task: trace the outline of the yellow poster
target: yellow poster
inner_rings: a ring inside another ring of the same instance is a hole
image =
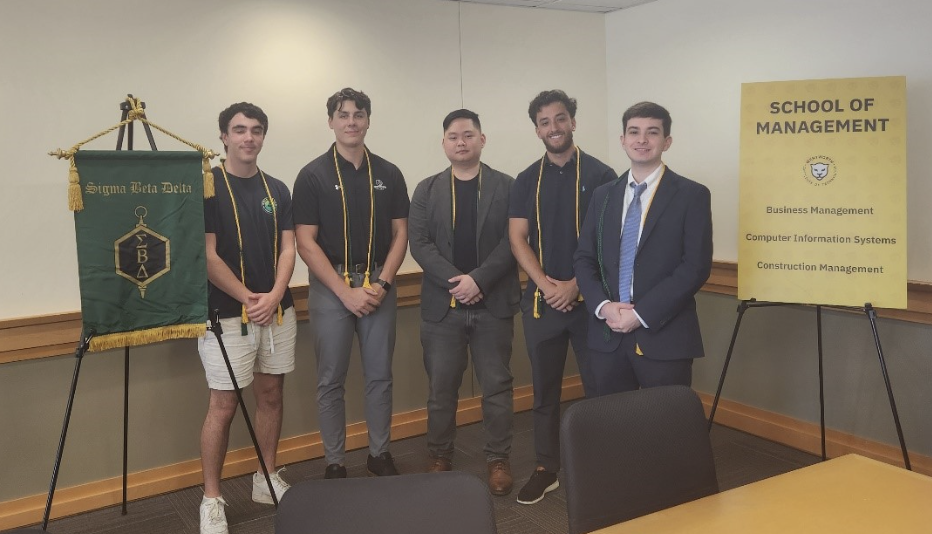
[[[739,300],[854,306],[870,303],[875,307],[905,308],[907,304],[907,230],[906,77],[882,77],[752,83],[742,84],[739,213]]]

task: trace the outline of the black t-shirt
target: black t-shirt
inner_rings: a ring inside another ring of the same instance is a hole
[[[478,202],[478,178],[466,181],[454,179],[456,206],[456,216],[454,232],[453,257],[453,263],[462,273],[469,273],[478,267],[477,241],[476,237]]]
[[[545,159],[543,179],[540,189],[541,230],[543,235],[544,260],[543,267],[547,275],[560,280],[568,280],[574,278],[573,257],[578,243],[576,220],[577,216],[576,201],[576,177],[577,162],[575,154],[562,168]],[[540,174],[540,160],[537,160],[517,176],[510,195],[509,217],[527,219],[529,226],[529,243],[536,256],[540,259],[536,205],[538,178]],[[578,221],[581,228],[593,192],[596,187],[614,180],[617,176],[611,168],[588,154],[580,151],[580,176]],[[527,293],[534,293],[536,285],[529,279]]]
[[[274,266],[275,226],[272,208],[260,173],[248,179],[228,174],[230,185],[229,189],[219,167],[214,167],[213,172],[216,195],[204,201],[205,231],[216,235],[216,251],[237,278],[242,280],[240,268],[240,249],[236,218],[231,197],[235,199],[242,239],[243,263],[245,270],[245,286],[251,291],[257,293],[267,293],[274,287],[276,275]],[[282,231],[293,230],[291,195],[284,183],[266,174],[265,178],[275,203],[275,212],[277,216],[279,253],[281,249]],[[208,304],[211,311],[219,309],[221,318],[240,316],[242,308],[241,303],[209,282]],[[293,297],[287,288],[281,302],[283,309],[293,306]]]
[[[455,267],[464,273],[470,273],[478,267],[477,230],[479,179],[475,178],[467,181],[454,179],[456,206],[456,216],[453,245],[453,262]],[[484,303],[481,299],[478,303],[470,305],[460,303],[456,304],[465,309],[473,309],[486,308]],[[484,287],[479,289],[485,291]]]
[[[344,247],[343,202],[334,160],[334,145],[328,151],[305,166],[298,174],[294,188],[294,224],[319,225],[317,241],[332,264],[365,264],[367,260],[370,224],[370,190],[375,196],[375,211],[372,259],[377,266],[384,263],[391,244],[392,234],[391,227],[393,219],[407,219],[410,204],[403,175],[395,165],[370,152],[374,192],[370,189],[369,172],[365,159],[358,170],[337,152],[346,199],[347,219],[349,228],[350,258],[346,260]]]

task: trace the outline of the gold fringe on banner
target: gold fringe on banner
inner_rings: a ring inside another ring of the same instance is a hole
[[[103,335],[92,338],[89,347],[89,351],[99,351],[118,348],[143,345],[167,340],[202,337],[206,334],[206,323],[184,324],[159,327],[129,332],[117,333]]]
[[[212,172],[210,168],[209,160],[219,155],[211,150],[186,140],[148,120],[145,115],[145,110],[142,106],[142,101],[138,98],[126,97],[126,101],[131,107],[126,119],[109,128],[102,131],[74,145],[70,150],[66,151],[59,149],[47,153],[51,156],[70,160],[68,195],[69,210],[76,212],[83,210],[83,200],[80,187],[80,178],[74,162],[74,154],[84,145],[137,120],[149,125],[172,138],[201,152],[203,157],[204,189],[204,198],[212,198],[215,194]]]

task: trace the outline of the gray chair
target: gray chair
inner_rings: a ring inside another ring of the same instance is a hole
[[[666,386],[616,394],[577,402],[566,410],[561,423],[560,436],[570,534],[585,533],[719,492],[705,414],[698,396],[690,388],[682,386]]]
[[[275,534],[497,534],[493,507],[486,483],[473,475],[455,471],[450,472],[379,477],[305,481],[294,485],[283,496],[276,515]]]

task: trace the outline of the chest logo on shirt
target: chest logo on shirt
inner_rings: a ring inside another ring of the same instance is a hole
[[[386,190],[387,186],[379,179],[377,179],[376,181],[375,179],[374,189],[381,191]]]
[[[337,192],[338,190],[339,192],[340,188],[339,184],[334,184],[334,187]]]
[[[264,211],[269,214],[273,214],[273,201],[266,197],[262,199],[261,205]],[[277,207],[277,202],[274,207],[278,208]]]

